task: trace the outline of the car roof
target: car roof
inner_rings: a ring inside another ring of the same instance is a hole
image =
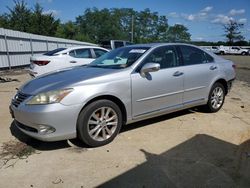
[[[199,49],[203,51],[205,50],[203,49],[199,46],[194,45],[185,43],[148,43],[146,44],[137,44],[126,46],[123,48],[130,47],[144,47],[153,48],[162,46],[173,45],[180,45],[191,46]],[[222,59],[222,58],[213,53],[206,50],[204,51],[207,53],[211,56],[216,59]]]
[[[57,54],[61,54],[66,53],[72,50],[80,49],[85,48],[92,48],[106,50],[104,51],[108,51],[110,50],[97,46],[93,46],[88,45],[84,46],[79,46],[65,47],[65,49],[57,53]]]
[[[98,46],[74,46],[72,47],[67,47],[66,49],[68,50],[72,50],[84,48],[93,48],[106,49]]]
[[[169,45],[183,45],[192,46],[198,48],[200,47],[191,44],[183,43],[148,43],[146,44],[137,44],[126,46],[129,47],[146,47],[150,48],[162,46]]]

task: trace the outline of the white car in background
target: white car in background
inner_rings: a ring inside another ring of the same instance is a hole
[[[48,52],[41,55],[37,55],[31,56],[30,61],[31,62],[29,72],[32,77],[36,77],[41,75],[47,73],[59,70],[65,68],[82,65],[88,64],[90,63],[97,58],[109,51],[107,49],[95,46],[79,46],[77,47],[59,48]]]

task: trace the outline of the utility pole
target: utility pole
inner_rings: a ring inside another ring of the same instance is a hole
[[[131,41],[133,44],[134,36],[134,15],[132,15],[131,28]]]

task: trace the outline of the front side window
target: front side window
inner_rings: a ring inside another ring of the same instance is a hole
[[[207,61],[205,54],[205,52],[197,48],[190,46],[180,45],[179,47],[182,54],[184,65],[188,65],[201,64],[208,62]]]
[[[159,47],[149,54],[143,62],[143,64],[150,63],[156,63],[160,64],[160,68],[162,69],[166,68],[175,67],[179,66],[179,62],[177,56],[175,48],[172,46],[165,46],[163,47]]]
[[[77,50],[73,50],[69,52],[69,55],[76,58],[92,58],[91,54],[90,49],[75,49]]]

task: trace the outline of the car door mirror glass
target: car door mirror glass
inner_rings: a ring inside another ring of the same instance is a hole
[[[158,71],[159,69],[160,71],[160,64],[156,63],[147,63],[141,68],[140,73],[143,75],[145,75],[145,73],[154,72]]]

